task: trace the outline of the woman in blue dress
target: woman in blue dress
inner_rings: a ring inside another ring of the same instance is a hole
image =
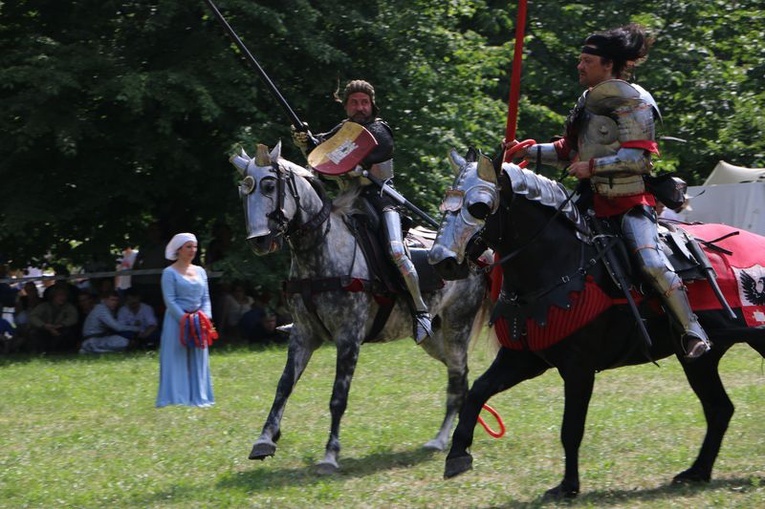
[[[193,263],[198,247],[196,236],[190,233],[179,233],[173,237],[166,247],[165,257],[175,262],[163,270],[161,281],[162,292],[166,308],[160,345],[160,378],[156,407],[162,407],[173,404],[206,407],[214,403],[209,365],[209,346],[217,335],[210,321],[211,309],[206,271]]]

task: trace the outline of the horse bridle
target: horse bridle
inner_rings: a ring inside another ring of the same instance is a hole
[[[265,215],[276,224],[276,235],[281,235],[287,240],[298,238],[308,232],[316,230],[322,223],[327,222],[325,234],[329,232],[330,221],[328,221],[331,210],[331,201],[327,199],[324,190],[321,186],[313,186],[319,195],[322,202],[322,209],[313,217],[301,224],[300,219],[304,210],[301,205],[300,197],[295,182],[295,175],[290,171],[286,171],[279,166],[278,161],[271,162],[272,169],[276,175],[276,187],[277,201],[275,210]],[[284,211],[284,205],[287,188],[289,190],[295,203],[297,212],[292,220],[288,220]]]
[[[522,252],[526,248],[534,243],[549,226],[560,214],[565,206],[573,199],[574,193],[568,194],[566,191],[567,197],[555,210],[554,214],[531,236],[529,240],[500,259],[482,268],[487,274],[496,266],[504,263],[510,260]],[[474,237],[481,240],[484,244],[488,244],[482,234],[485,230],[485,225]],[[512,185],[511,188],[511,203],[515,200],[516,196],[515,192],[512,192]],[[492,213],[492,215],[498,211],[499,207],[498,205]],[[501,189],[497,199],[501,202]],[[501,236],[502,226],[500,225],[499,229]],[[562,177],[557,180],[563,180]],[[501,238],[497,242],[501,242]],[[510,204],[506,206],[509,208]],[[497,185],[500,186],[499,182]]]

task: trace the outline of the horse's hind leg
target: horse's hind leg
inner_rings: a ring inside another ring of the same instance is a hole
[[[473,384],[459,414],[459,420],[452,437],[452,444],[446,459],[444,478],[450,478],[460,474],[472,468],[472,456],[468,451],[473,442],[475,426],[482,408],[491,396],[510,388],[523,381],[539,376],[550,367],[538,357],[530,353],[510,350],[502,348],[491,365]]]
[[[359,336],[358,340],[350,339],[345,341],[337,340],[337,350],[336,373],[330,405],[331,421],[331,428],[329,438],[326,445],[324,458],[317,463],[317,473],[322,474],[332,474],[339,468],[338,457],[341,447],[339,437],[341,419],[346,409],[351,382],[357,365],[361,340]]]
[[[702,482],[710,482],[712,470],[730,421],[734,412],[734,406],[726,392],[718,371],[719,360],[728,348],[718,346],[692,363],[682,363],[686,376],[692,388],[701,402],[707,425],[707,431],[699,453],[691,468],[680,473],[673,478],[673,483]]]
[[[280,437],[280,424],[287,401],[299,379],[306,367],[315,349],[314,345],[308,348],[303,341],[296,341],[291,338],[285,367],[278,383],[276,393],[269,414],[259,437],[255,442],[249,456],[251,460],[263,460],[267,457],[275,455],[276,443]]]

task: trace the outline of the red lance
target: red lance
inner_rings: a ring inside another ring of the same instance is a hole
[[[508,111],[505,135],[505,140],[508,142],[515,140],[517,123],[518,107],[520,92],[520,87],[522,64],[523,41],[524,37],[527,9],[527,4],[526,0],[519,0],[517,13],[514,54],[511,75],[510,91],[508,103]],[[505,161],[510,162],[509,155],[506,151],[505,156]]]
[[[515,140],[516,132],[518,106],[520,93],[520,80],[521,74],[523,41],[527,9],[527,0],[519,0],[516,23],[516,33],[513,63],[511,73],[511,83],[508,104],[508,112],[505,135],[505,141],[510,142]],[[490,273],[491,284],[490,295],[493,302],[497,302],[501,288],[503,277],[501,265],[496,264]],[[494,415],[500,425],[500,432],[495,432],[490,429],[480,415],[478,421],[492,437],[499,438],[505,434],[505,428],[499,415],[490,407],[484,404],[484,408]],[[505,150],[504,160],[509,163],[512,158],[512,152]],[[494,261],[499,261],[499,255],[495,252]]]
[[[514,54],[511,75],[510,92],[508,102],[508,111],[505,135],[505,140],[508,142],[515,140],[516,134],[518,107],[520,92],[520,86],[522,62],[523,41],[524,35],[527,10],[527,4],[526,0],[519,0],[517,13]],[[500,293],[502,282],[502,269],[500,265],[496,265],[492,271],[491,276],[492,283],[490,293],[492,300],[496,302]],[[504,162],[510,162],[512,158],[511,151],[505,151],[504,158]],[[495,252],[495,260],[496,262],[499,258]]]

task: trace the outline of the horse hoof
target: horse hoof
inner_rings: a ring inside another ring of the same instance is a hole
[[[317,463],[315,467],[316,473],[319,475],[332,475],[336,473],[339,469],[339,465],[335,462],[326,460],[324,460]]]
[[[467,455],[449,459],[446,460],[444,475],[444,479],[449,479],[472,469],[472,465],[473,459],[471,455]]]
[[[546,491],[543,497],[543,500],[568,500],[573,499],[577,497],[579,493],[579,487],[568,486],[564,483],[561,484],[553,488]]]
[[[257,440],[254,444],[249,456],[249,460],[263,460],[267,457],[272,456],[275,454],[276,447],[275,443],[269,440]]]
[[[423,446],[425,450],[437,451],[441,452],[445,450],[445,445],[443,441],[437,439],[433,439],[428,442]]]
[[[708,483],[711,481],[711,475],[707,474],[703,474],[691,468],[677,475],[673,478],[672,483],[676,485],[683,484]]]

